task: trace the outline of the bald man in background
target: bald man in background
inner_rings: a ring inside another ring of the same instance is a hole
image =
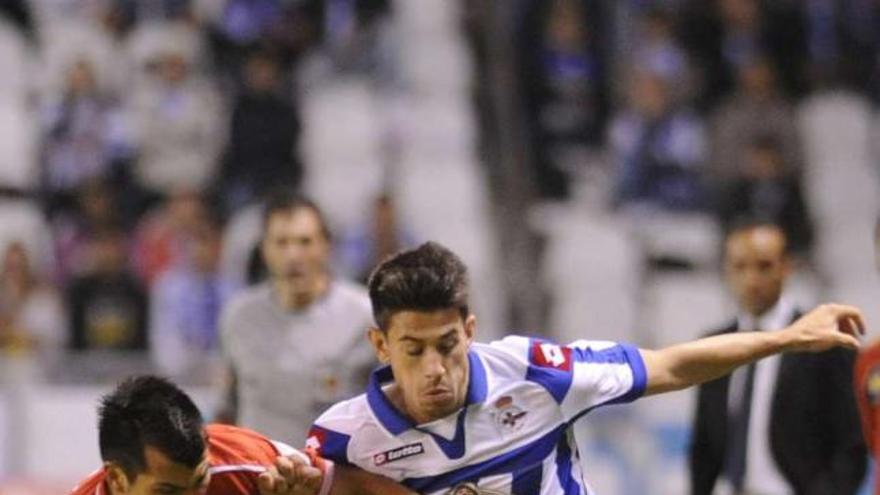
[[[756,495],[821,494],[847,495],[856,493],[864,477],[866,452],[859,425],[859,418],[852,386],[854,353],[842,348],[815,354],[787,354],[768,358],[699,387],[690,456],[691,493],[695,495],[752,494]],[[756,330],[773,331],[785,327],[801,314],[784,293],[784,287],[792,270],[785,234],[778,226],[757,222],[745,222],[733,227],[726,236],[724,248],[724,270],[727,283],[737,303],[738,312],[734,321],[714,334]]]

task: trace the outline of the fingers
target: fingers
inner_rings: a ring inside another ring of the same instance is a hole
[[[848,348],[853,350],[857,350],[860,346],[860,342],[857,338],[850,334],[840,333],[838,336],[838,345],[842,347]]]
[[[277,473],[273,473],[271,469],[260,474],[257,478],[257,482],[260,495],[276,495],[277,493],[275,490],[276,485]]]
[[[839,322],[845,322],[845,327],[843,330],[853,335],[865,335],[866,327],[862,313],[858,308],[853,306],[840,304],[828,304],[827,307],[832,311]]]
[[[276,459],[275,464],[266,475],[273,477],[274,486],[271,492],[261,492],[261,495],[286,495],[315,494],[320,490],[323,475],[320,470],[309,465],[300,458],[294,457],[281,456]]]

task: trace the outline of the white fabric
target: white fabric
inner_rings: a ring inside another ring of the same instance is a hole
[[[778,468],[770,448],[769,433],[772,403],[781,356],[775,355],[756,362],[752,396],[751,411],[749,420],[744,491],[758,495],[787,495],[792,493],[789,485]],[[743,314],[738,317],[738,331],[760,330],[765,331],[776,331],[789,325],[794,315],[795,309],[787,299],[782,298],[775,306],[758,318]],[[742,367],[732,374],[728,399],[728,411],[734,410],[741,401],[744,390],[747,367]],[[723,477],[719,482],[719,494],[733,493],[729,485]]]
[[[540,482],[539,495],[570,493],[576,484],[580,493],[594,493],[584,481],[570,429],[570,422],[595,407],[614,401],[625,401],[637,398],[645,385],[644,365],[636,348],[610,342],[580,341],[564,346],[522,337],[512,336],[490,344],[472,344],[470,357],[485,370],[485,396],[481,401],[468,404],[465,409],[430,423],[393,432],[388,413],[374,408],[376,389],[371,387],[373,400],[364,395],[337,404],[319,417],[307,442],[326,458],[349,463],[398,481],[430,476],[432,482],[418,491],[429,494],[441,494],[466,482],[475,484],[485,493],[511,493],[519,476],[530,471],[539,462]],[[462,455],[446,453],[437,438],[454,438],[460,414],[464,414],[460,441]],[[508,465],[497,471],[483,472],[493,462]],[[472,367],[470,389],[482,390],[472,378],[476,375]],[[461,469],[475,469],[462,480]],[[544,458],[524,460],[530,454]],[[533,463],[526,466],[517,465],[518,461]]]

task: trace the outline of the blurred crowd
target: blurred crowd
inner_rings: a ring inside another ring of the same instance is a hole
[[[276,188],[300,189],[313,168],[300,151],[301,134],[310,125],[301,109],[303,78],[319,73],[326,78],[363,77],[387,92],[406,85],[395,71],[394,51],[383,34],[393,23],[396,2],[386,0],[6,0],[0,6],[0,349],[7,354],[38,353],[51,363],[83,351],[113,352],[179,373],[182,364],[155,358],[182,344],[210,355],[217,353],[217,315],[225,300],[237,290],[260,279],[260,263],[252,228],[233,228],[250,218],[264,196]],[[617,214],[652,212],[706,215],[723,228],[744,215],[780,223],[801,260],[809,266],[815,237],[810,202],[804,190],[805,148],[797,117],[798,105],[817,92],[839,87],[873,102],[880,98],[880,3],[863,0],[676,0],[672,1],[522,0],[511,2],[518,102],[527,137],[534,204],[566,203],[584,177],[603,177],[600,209]],[[362,282],[378,258],[400,246],[418,242],[396,218],[394,187],[376,196],[370,221],[336,234],[336,271]],[[477,77],[486,77],[486,32],[470,38]],[[461,8],[462,26],[480,30],[493,9]],[[496,131],[485,117],[486,102],[477,100],[476,111],[483,141]],[[397,149],[391,132],[382,135],[386,161],[395,162]]]

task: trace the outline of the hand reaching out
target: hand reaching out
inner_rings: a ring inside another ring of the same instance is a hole
[[[860,346],[858,336],[863,335],[865,331],[865,325],[863,317],[859,309],[852,306],[836,304],[822,304],[802,317],[785,330],[791,339],[787,344],[787,350],[801,352],[818,352],[837,347],[856,349]]]

